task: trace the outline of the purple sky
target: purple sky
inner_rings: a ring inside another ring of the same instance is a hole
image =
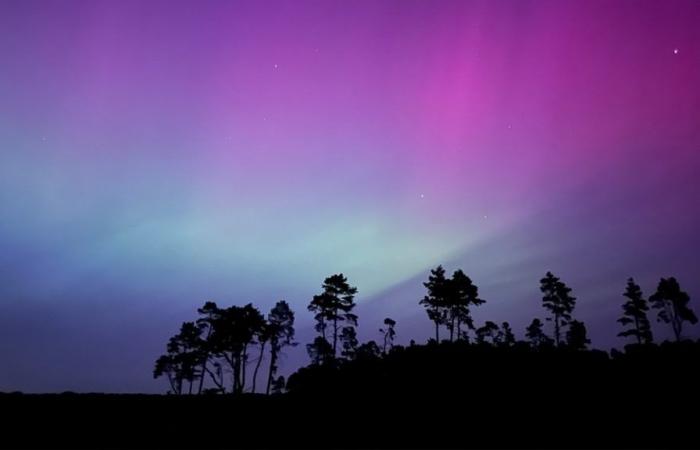
[[[342,271],[359,290],[361,337],[374,339],[385,315],[398,319],[399,341],[427,339],[433,328],[418,304],[429,268],[441,263],[449,270],[463,268],[479,286],[487,304],[473,312],[477,322],[509,320],[519,334],[534,316],[543,317],[537,281],[550,269],[570,285],[579,299],[576,316],[586,321],[596,347],[624,344],[616,336],[626,278],[633,275],[649,295],[661,276],[676,276],[698,310],[700,291],[700,3],[696,1],[543,1],[192,1],[3,1],[0,9],[0,390],[161,392],[165,384],[151,380],[152,365],[170,335],[207,299],[226,305],[253,302],[266,311],[279,299],[287,299],[297,311],[300,342],[310,341],[311,315],[304,309],[326,275]],[[285,373],[307,360],[301,344],[283,363]]]

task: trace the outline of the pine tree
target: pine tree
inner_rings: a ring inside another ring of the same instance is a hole
[[[314,296],[312,300],[308,306],[308,310],[315,313],[316,329],[324,340],[328,340],[326,329],[331,326],[332,336],[332,352],[334,358],[337,353],[337,346],[342,323],[353,327],[357,325],[357,316],[351,312],[356,305],[354,302],[354,297],[357,292],[357,288],[349,285],[346,277],[342,274],[336,274],[325,279],[322,286],[323,290],[321,294]]]
[[[526,336],[529,340],[533,347],[540,348],[546,346],[551,346],[553,343],[553,339],[546,335],[543,330],[543,323],[536,317],[526,329]]]
[[[454,341],[455,331],[457,339],[467,336],[461,332],[462,323],[469,329],[474,329],[473,321],[470,309],[473,306],[478,306],[486,302],[479,297],[478,288],[466,274],[461,270],[457,270],[453,274],[451,279],[447,280],[447,286],[446,305],[449,320],[447,324],[450,331],[450,341]]]
[[[543,307],[551,313],[552,317],[546,319],[554,322],[554,340],[556,345],[559,346],[561,341],[561,328],[569,323],[572,319],[571,315],[574,309],[576,298],[571,295],[571,289],[562,282],[550,272],[547,272],[544,278],[540,280],[541,284],[540,289],[543,294]]]
[[[393,342],[396,334],[395,329],[396,321],[390,318],[385,318],[384,323],[385,327],[379,330],[383,337],[383,353],[385,354],[387,351],[387,346],[390,350],[393,346]]]
[[[499,342],[498,337],[499,332],[499,328],[497,324],[491,321],[486,321],[484,325],[476,330],[476,341],[478,344],[482,344],[486,343],[489,338],[492,344],[496,344]]]
[[[428,281],[422,284],[427,288],[428,294],[418,303],[425,307],[430,320],[434,322],[435,328],[435,341],[439,344],[439,326],[447,323],[446,298],[448,292],[447,281],[444,268],[440,265],[431,271]]]
[[[574,350],[585,350],[587,346],[591,342],[587,336],[587,331],[584,323],[576,320],[572,320],[569,325],[566,335],[567,345],[570,348]]]
[[[348,359],[353,359],[357,350],[358,342],[356,331],[354,327],[344,327],[341,332],[340,337],[341,346],[342,346],[341,356]]]
[[[629,299],[623,306],[624,315],[617,321],[624,326],[632,325],[632,327],[619,333],[618,336],[623,337],[632,337],[636,338],[638,344],[647,344],[652,342],[653,338],[650,323],[647,316],[648,307],[647,302],[644,298],[640,286],[635,283],[633,278],[629,278],[624,296]]]
[[[279,301],[271,310],[267,317],[270,345],[270,363],[267,382],[266,393],[270,393],[278,367],[278,358],[283,348],[287,346],[295,346],[294,337],[295,333],[294,326],[295,316],[289,305],[286,301]]]
[[[516,343],[516,339],[511,327],[508,322],[503,322],[500,330],[498,334],[498,342],[502,345],[506,347],[511,347]]]

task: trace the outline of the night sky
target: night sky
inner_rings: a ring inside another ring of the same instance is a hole
[[[427,340],[434,329],[418,303],[430,267],[462,268],[474,280],[487,304],[474,310],[475,321],[510,321],[519,336],[533,317],[544,318],[538,281],[550,269],[571,286],[579,300],[575,316],[585,321],[596,347],[606,349],[626,343],[616,336],[626,278],[633,275],[648,296],[661,276],[676,276],[698,312],[700,299],[700,3],[696,0],[335,1],[0,1],[0,390],[51,391],[165,392],[165,381],[152,379],[153,362],[182,321],[196,318],[196,308],[209,299],[225,306],[253,302],[265,311],[282,298],[296,309],[299,342],[311,341],[311,318],[305,307],[328,275],[342,271],[359,289],[360,338],[376,339],[384,316],[396,318],[399,342]],[[281,364],[284,375],[308,360],[301,344]],[[687,328],[690,336],[700,337],[700,326]],[[660,338],[668,327],[654,323]]]

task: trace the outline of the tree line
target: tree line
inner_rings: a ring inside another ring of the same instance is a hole
[[[215,302],[207,302],[198,310],[199,318],[192,322],[183,322],[179,332],[168,341],[165,354],[156,359],[153,378],[167,377],[173,394],[234,393],[257,392],[258,375],[265,369],[264,393],[271,394],[284,392],[285,378],[277,375],[279,362],[285,348],[298,345],[294,338],[295,313],[286,301],[278,301],[266,316],[250,303],[243,306],[219,307]],[[342,273],[325,278],[320,293],[313,296],[306,309],[314,315],[316,338],[305,346],[313,366],[337,366],[349,361],[380,358],[392,350],[396,336],[396,320],[384,318],[380,344],[373,340],[361,344],[357,337],[358,316],[354,313],[357,288],[351,285]],[[429,343],[439,343],[442,329],[448,333],[445,341],[485,346],[510,347],[516,345],[516,337],[508,322],[498,323],[487,321],[477,328],[471,314],[472,309],[486,303],[479,295],[479,289],[462,270],[456,270],[448,277],[443,267],[439,266],[431,271],[424,285],[428,293],[419,301],[433,325],[435,334]],[[646,300],[639,285],[631,278],[627,281],[622,308],[619,337],[630,338],[638,345],[652,344],[654,340],[649,315],[651,309],[657,310],[657,321],[670,325],[676,341],[681,341],[684,325],[697,323],[697,317],[689,305],[690,298],[674,277],[660,279],[655,293]],[[534,318],[525,330],[526,344],[535,349],[562,348],[579,351],[586,350],[590,342],[584,322],[574,319],[576,300],[570,287],[548,271],[540,281],[542,305],[547,313],[544,321],[551,323],[551,335],[545,332],[545,323],[539,318]],[[263,361],[267,358],[268,362],[264,369]]]
[[[222,308],[213,302],[207,302],[198,311],[200,317],[194,322],[183,323],[178,334],[170,338],[167,347],[167,353],[157,359],[154,371],[154,377],[166,376],[170,384],[172,393],[182,394],[186,384],[188,393],[192,394],[194,388],[199,395],[204,392],[227,392],[226,381],[229,377],[230,392],[237,394],[244,392],[250,356],[257,348],[258,356],[252,378],[252,392],[256,393],[258,376],[267,346],[270,357],[265,387],[265,393],[278,392],[284,384],[284,380],[276,377],[279,356],[284,347],[294,345],[294,313],[286,301],[279,301],[271,310],[266,317],[250,303],[242,307],[236,306]],[[204,390],[204,381],[208,378],[215,387]]]

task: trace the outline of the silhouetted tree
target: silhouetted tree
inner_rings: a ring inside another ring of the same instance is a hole
[[[474,329],[473,320],[470,313],[470,306],[478,306],[486,302],[478,296],[478,288],[466,274],[462,270],[458,270],[453,273],[453,277],[446,282],[447,292],[445,300],[447,310],[448,320],[447,325],[450,332],[450,341],[454,341],[455,331],[458,340],[466,335],[461,332],[461,325],[465,324],[468,329]]]
[[[198,313],[201,317],[197,320],[197,324],[203,331],[204,337],[202,341],[201,354],[201,375],[198,389],[198,393],[202,392],[203,385],[206,373],[210,375],[212,379],[219,389],[223,389],[222,383],[223,374],[219,373],[217,377],[208,367],[208,363],[213,356],[211,347],[210,338],[213,331],[214,321],[220,315],[220,310],[215,302],[207,301],[202,308],[198,308]]]
[[[259,354],[254,370],[253,374],[252,387],[252,393],[256,393],[257,376],[258,372],[263,360],[266,346],[270,339],[271,329],[267,321],[263,321],[260,326],[256,333],[257,339],[259,346]]]
[[[550,272],[547,272],[544,278],[540,280],[541,285],[540,289],[543,294],[543,307],[552,313],[552,317],[546,319],[554,322],[554,339],[557,346],[560,344],[561,332],[561,327],[567,325],[571,319],[571,315],[574,309],[576,298],[570,295],[571,289],[562,282]]]
[[[182,373],[179,362],[177,360],[173,355],[166,354],[160,356],[156,361],[153,376],[156,379],[164,375],[166,375],[170,385],[172,394],[181,394],[182,388]]]
[[[389,348],[393,347],[393,342],[396,334],[395,329],[396,322],[390,318],[385,318],[384,323],[385,327],[379,330],[383,337],[383,353],[386,353],[388,346]]]
[[[315,320],[317,321],[316,330],[321,333],[321,337],[327,341],[326,330],[327,326],[332,326],[332,354],[335,358],[341,324],[344,322],[347,326],[357,326],[357,316],[351,312],[355,308],[354,297],[357,292],[357,288],[349,285],[346,277],[342,274],[336,274],[325,279],[322,286],[323,292],[319,295],[314,296],[308,307],[308,310],[315,313]]]
[[[214,384],[216,385],[216,389],[209,389],[210,392],[217,391],[215,392],[226,393],[225,384],[225,378],[224,369],[222,363],[218,360],[213,360],[211,370],[207,364],[206,370]]]
[[[516,343],[516,339],[511,327],[508,322],[503,322],[501,328],[498,333],[497,341],[502,345],[508,347],[512,346]]]
[[[355,355],[355,359],[361,360],[374,359],[379,358],[381,354],[381,350],[375,341],[371,340],[358,346]]]
[[[631,325],[633,327],[617,334],[621,337],[627,337],[631,336],[636,338],[638,344],[647,344],[652,342],[653,338],[650,323],[647,316],[648,306],[640,287],[634,282],[633,278],[629,278],[624,296],[629,299],[623,306],[624,316],[616,320],[624,326]]]
[[[690,298],[686,292],[682,291],[677,280],[673,276],[667,279],[661,278],[656,291],[649,299],[650,302],[655,309],[660,309],[657,320],[671,324],[676,340],[680,342],[682,335],[682,328],[684,321],[694,325],[698,320],[695,314],[688,305]]]
[[[271,391],[272,394],[281,394],[284,392],[285,384],[286,384],[284,376],[280,376],[277,378],[272,382]]]
[[[325,278],[322,293],[314,297],[308,308],[314,312],[319,334],[306,348],[312,361],[312,367],[303,368],[291,376],[287,387],[291,392],[317,385],[316,393],[339,388],[354,393],[410,389],[421,383],[439,389],[444,380],[446,392],[455,386],[449,384],[470,372],[468,366],[491,366],[490,376],[495,376],[533,356],[541,372],[528,380],[536,380],[557,365],[584,362],[591,367],[625,371],[625,364],[634,364],[646,357],[653,364],[663,363],[667,357],[699,353],[700,343],[685,342],[680,345],[665,343],[659,346],[626,346],[625,352],[611,352],[612,358],[599,351],[585,352],[590,343],[585,324],[572,318],[576,300],[567,286],[549,271],[540,281],[544,307],[551,313],[558,350],[535,352],[517,342],[509,323],[503,321],[501,326],[488,320],[476,332],[476,340],[482,347],[454,344],[418,346],[412,339],[410,347],[394,346],[396,322],[390,318],[383,319],[381,348],[374,340],[359,345],[357,335],[357,316],[353,314],[355,289],[342,274]],[[196,322],[184,322],[178,333],[169,339],[166,353],[156,360],[153,374],[155,378],[167,376],[171,392],[180,395],[186,392],[192,394],[198,380],[200,393],[223,393],[230,379],[234,395],[245,392],[248,355],[259,352],[252,375],[252,393],[256,392],[257,377],[269,347],[270,367],[267,378],[266,393],[281,393],[285,388],[285,378],[277,375],[277,361],[284,346],[294,345],[294,314],[286,302],[280,300],[265,318],[252,304],[221,309],[212,301],[197,310],[200,316]],[[436,339],[441,325],[447,325],[452,341],[456,329],[458,339],[470,337],[460,328],[474,329],[469,307],[485,303],[478,295],[478,289],[460,269],[449,279],[445,279],[442,267],[438,266],[425,284],[429,294],[421,301],[436,324]],[[672,324],[676,340],[681,340],[684,322],[697,323],[697,318],[689,306],[689,297],[674,278],[661,279],[656,292],[649,300],[654,308],[659,309],[659,320]],[[639,344],[651,342],[651,329],[647,316],[648,306],[638,285],[630,278],[625,292],[624,315],[618,321],[626,328],[618,336],[634,336]],[[542,321],[534,319],[526,329],[526,336],[534,349],[552,345],[556,341],[544,334]],[[205,374],[210,376],[217,388],[204,390]],[[447,368],[453,373],[432,373],[434,367]],[[448,367],[441,363],[444,356],[451,358]],[[348,360],[338,360],[338,341],[341,347],[340,354]],[[496,377],[495,383],[507,379]]]
[[[486,321],[484,325],[476,330],[476,343],[483,344],[487,342],[487,339],[491,339],[491,343],[498,343],[498,338],[499,328],[497,324],[491,321]]]
[[[233,374],[233,393],[238,394],[243,392],[245,385],[245,377],[247,358],[247,351],[250,345],[253,344],[264,323],[264,319],[261,313],[252,304],[248,304],[243,307],[234,306],[221,310],[214,322],[213,331],[210,338],[211,348],[215,354],[220,355],[229,366]]]
[[[446,299],[447,295],[447,280],[445,276],[445,269],[440,265],[431,271],[428,281],[422,284],[427,288],[428,294],[418,303],[425,307],[429,318],[435,325],[435,340],[439,344],[439,326],[447,323]]]
[[[572,320],[569,325],[569,327],[566,334],[567,346],[572,349],[577,350],[585,350],[590,341],[587,337],[587,331],[584,323],[576,320]]]
[[[184,377],[189,383],[189,389],[188,393],[192,395],[193,382],[199,378],[203,349],[202,328],[192,321],[183,323],[179,334],[175,338],[180,348],[181,355],[184,360]]]
[[[265,319],[262,313],[250,303],[243,307],[244,317],[244,321],[243,325],[246,335],[250,339],[244,342],[241,363],[241,368],[240,373],[241,381],[240,385],[241,389],[240,392],[244,391],[246,383],[247,365],[249,357],[248,350],[250,346],[255,344],[258,337],[265,324]]]
[[[287,346],[295,346],[294,337],[295,333],[294,326],[295,316],[288,303],[284,301],[279,301],[272,309],[268,315],[268,320],[269,338],[271,346],[270,353],[270,365],[267,383],[266,393],[270,394],[271,385],[278,369],[278,358],[283,348]]]
[[[307,351],[312,362],[312,364],[319,365],[327,362],[332,359],[333,354],[333,350],[332,346],[326,339],[321,336],[317,336],[312,343],[306,345]]]
[[[553,339],[546,335],[543,330],[543,325],[539,318],[535,318],[531,323],[526,329],[526,336],[534,347],[539,348],[544,346],[548,346],[553,344]]]
[[[189,382],[189,394],[192,393],[193,384],[195,379],[199,378],[199,369],[201,365],[201,350],[202,346],[201,334],[202,330],[193,322],[184,322],[181,327],[180,331],[176,336],[171,337],[167,345],[167,354],[158,358],[154,371],[154,379],[167,374],[172,389],[174,393],[181,394],[183,381]]]
[[[354,359],[358,344],[358,341],[355,328],[353,327],[344,327],[341,332],[340,339],[342,347],[341,355],[348,359]]]

